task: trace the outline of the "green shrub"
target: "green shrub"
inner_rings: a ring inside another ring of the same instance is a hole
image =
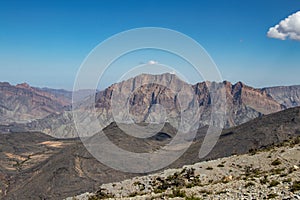
[[[228,193],[224,190],[222,191],[216,192],[216,194],[223,194]]]
[[[269,182],[266,175],[265,175],[263,179],[260,180],[261,185],[262,184],[265,184]]]
[[[273,187],[278,185],[279,183],[280,185],[280,182],[275,180],[272,180],[270,183],[269,187]]]
[[[107,190],[105,189],[100,188],[96,193],[95,195],[89,197],[88,200],[97,200],[107,198],[111,198],[114,196],[111,194],[107,193]]]
[[[254,155],[259,151],[256,149],[250,149],[249,152],[250,155]]]
[[[276,174],[282,174],[280,173],[286,169],[284,168],[275,168],[270,171],[273,175]]]
[[[134,197],[138,195],[138,193],[136,192],[132,192],[134,193],[131,193],[130,192],[129,197]]]
[[[292,167],[290,167],[288,171],[289,174],[294,172],[295,171],[297,170]]]
[[[212,194],[212,192],[207,190],[200,190],[199,193],[210,194]]]
[[[163,190],[158,188],[154,188],[153,192],[157,194],[157,193],[161,193],[165,191],[166,190]]]
[[[252,182],[247,182],[245,185],[246,188],[252,186],[254,186],[256,184]]]
[[[180,189],[173,189],[172,194],[170,196],[171,198],[178,197],[186,197],[186,195],[185,191],[181,191]]]
[[[292,182],[292,179],[290,178],[286,178],[288,179],[285,179],[284,178],[283,183],[287,183]]]
[[[292,192],[299,191],[300,189],[300,181],[296,181],[292,183],[294,184],[291,186],[291,190]]]
[[[192,196],[190,197],[185,197],[185,200],[201,200],[201,198]]]
[[[271,193],[272,194],[268,194],[268,198],[274,198],[278,196],[277,194]]]
[[[276,166],[281,164],[281,162],[278,158],[272,162],[271,165]]]

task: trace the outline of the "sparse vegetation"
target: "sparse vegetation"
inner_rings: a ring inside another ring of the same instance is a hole
[[[280,182],[276,180],[272,180],[269,185],[269,187],[273,187],[278,185],[279,183],[280,185]]]
[[[291,186],[291,190],[292,192],[299,191],[300,189],[300,181],[296,181],[292,183],[294,184]]]
[[[165,191],[165,190],[160,189],[158,188],[154,188],[153,192],[156,193],[161,193]]]
[[[246,188],[252,186],[256,185],[255,184],[254,182],[247,182],[245,185]]]
[[[185,200],[203,200],[201,198],[192,196],[190,197],[185,197]]]
[[[272,162],[271,165],[276,166],[280,165],[281,163],[281,162],[278,158]]]
[[[199,193],[210,194],[212,194],[212,192],[208,190],[200,190]]]
[[[290,167],[288,171],[289,174],[293,173],[293,172],[297,170],[292,167]]]
[[[263,159],[269,156],[274,159],[266,161],[266,165],[260,165],[259,169],[255,162],[250,164],[244,163],[245,158],[243,158],[243,162],[240,161],[236,163],[232,162],[228,163],[228,167],[224,165],[226,161],[219,162],[215,162],[210,165],[205,165],[194,167],[186,167],[179,171],[167,176],[157,176],[150,181],[150,185],[147,189],[154,192],[156,195],[150,198],[154,199],[159,198],[174,198],[178,197],[188,200],[200,200],[203,198],[212,198],[218,195],[218,198],[226,198],[230,191],[231,183],[238,180],[243,182],[244,186],[242,189],[246,193],[250,191],[257,191],[261,185],[265,185],[264,187],[270,188],[266,192],[265,199],[273,199],[279,197],[277,190],[282,187],[278,187],[278,185],[283,184],[286,191],[290,192],[292,194],[300,190],[300,181],[293,181],[291,173],[295,172],[298,168],[296,166],[300,164],[296,163],[291,165],[288,161],[283,167],[281,158],[275,158],[273,156],[290,151],[288,150],[283,151],[282,146],[289,145],[289,141],[285,141],[285,145],[280,144],[276,144],[276,149],[268,148],[274,153],[261,152],[261,154],[257,154],[258,159],[261,155]],[[144,190],[147,184],[137,179],[132,183],[133,189],[130,194],[126,193],[127,197],[133,197],[145,194]],[[199,173],[198,168],[207,170],[208,179],[202,179]],[[214,169],[214,167],[223,168],[222,170],[218,170],[218,173],[222,173],[223,170],[226,170],[222,177],[221,174],[212,176],[213,172],[208,172]],[[229,184],[228,189],[213,189],[215,184]],[[188,195],[190,191],[195,191],[188,189],[196,186],[204,187],[199,191],[197,188],[197,193],[192,195]],[[89,200],[96,200],[104,198],[103,196],[107,195],[107,191],[103,191],[106,195],[98,195],[90,198]],[[254,152],[264,151],[262,150],[258,150]]]
[[[262,184],[265,184],[269,182],[268,177],[267,179],[267,175],[266,174],[263,178],[263,179],[260,180],[261,185]]]
[[[107,198],[113,198],[113,195],[108,193],[109,192],[105,189],[100,188],[96,193],[95,195],[89,197],[88,200],[97,200]]]
[[[274,193],[270,193],[272,194],[268,194],[267,198],[268,196],[268,199],[276,198],[278,195]]]
[[[289,174],[283,173],[279,175],[281,176],[279,177],[285,177]]]
[[[217,192],[215,193],[217,194],[223,194],[228,193],[224,190]]]
[[[282,168],[275,168],[270,171],[272,175],[279,174],[280,174],[286,169]]]
[[[172,192],[172,194],[168,196],[172,198],[177,197],[186,197],[186,195],[185,191],[181,191],[180,189],[173,189]]]
[[[131,193],[130,192],[129,197],[134,197],[138,195],[138,193],[136,192],[132,192],[134,193]]]
[[[281,182],[286,183],[292,182],[292,179],[290,178],[286,178],[288,179],[285,179]]]
[[[259,177],[262,172],[261,171],[259,168],[254,168],[251,166],[245,166],[245,174],[244,174],[245,176],[250,178],[255,177]]]
[[[259,151],[256,149],[250,149],[249,152],[250,155],[254,155]]]

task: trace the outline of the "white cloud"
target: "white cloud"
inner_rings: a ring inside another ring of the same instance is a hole
[[[268,37],[273,38],[284,40],[289,39],[296,40],[300,41],[300,11],[297,12],[289,16],[278,24],[273,27],[270,28],[267,34]]]
[[[152,65],[157,64],[158,64],[158,62],[154,60],[150,60],[149,62],[148,60],[148,64]]]

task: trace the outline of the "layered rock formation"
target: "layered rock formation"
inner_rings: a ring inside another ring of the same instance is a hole
[[[94,106],[96,111],[95,115],[101,123],[100,128],[104,128],[112,122],[117,121],[124,123],[130,123],[151,122],[160,123],[166,121],[178,128],[182,116],[189,120],[198,119],[201,128],[212,123],[211,119],[212,109],[216,115],[225,113],[224,122],[217,122],[226,128],[236,126],[244,123],[252,119],[288,108],[300,105],[300,100],[299,96],[300,86],[292,86],[256,89],[239,82],[235,84],[225,81],[221,83],[209,82],[203,82],[191,85],[183,81],[173,74],[167,74],[155,75],[143,74],[133,78],[112,85],[103,91],[97,92],[94,98],[81,98],[74,110],[81,114],[81,121],[86,120],[85,112],[89,107]],[[15,130],[40,131],[59,138],[77,137],[78,135],[74,124],[73,113],[63,107],[69,103],[68,96],[64,92],[58,91],[50,93],[51,89],[43,90],[30,87],[26,85],[12,86],[7,83],[2,83],[2,93],[0,101],[2,115],[1,118],[2,122],[16,122],[31,120],[33,121],[24,125],[16,124],[9,130]]]
[[[300,87],[298,86],[280,86],[276,87],[273,87],[261,89],[264,91],[268,94],[275,100],[288,108],[293,107],[300,106]]]
[[[54,113],[58,114],[63,112],[70,103],[70,94],[72,93],[63,90],[45,89],[36,88],[32,87],[25,83],[14,86],[5,82],[0,84],[0,120],[1,124],[6,124],[14,122],[22,123],[26,123],[36,119],[41,119],[45,117],[50,114]]]
[[[230,127],[238,125],[260,116],[271,113],[278,112],[286,107],[276,101],[264,90],[251,88],[240,82],[235,84],[225,81],[221,83],[209,82],[203,82],[192,85],[188,84],[172,74],[152,75],[143,74],[136,77],[113,85],[102,91],[97,93],[95,97],[95,104],[97,118],[102,122],[103,128],[114,121],[120,121],[124,123],[154,122],[159,123],[165,121],[170,122],[174,127],[178,128],[182,116],[192,120],[198,118],[200,127],[211,124],[211,114],[213,108],[222,114],[226,113],[224,120],[224,127]],[[39,130],[56,137],[73,137],[77,136],[73,121],[71,112],[67,111],[63,114],[50,116],[46,119],[39,120],[29,124],[29,130]],[[78,107],[79,113],[84,113],[84,108],[91,105],[82,101]]]

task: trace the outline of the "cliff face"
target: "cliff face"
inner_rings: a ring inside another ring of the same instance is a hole
[[[265,92],[261,90],[250,87],[240,82],[233,84],[229,82],[225,82],[226,93],[227,99],[227,107],[228,114],[227,127],[231,127],[234,126],[239,125],[257,117],[268,114],[272,113],[277,112],[283,109],[283,106],[272,98]]]
[[[70,92],[65,91],[61,90],[45,89],[41,89],[32,87],[25,83],[14,86],[4,82],[5,83],[0,83],[0,120],[1,124],[7,124],[12,122],[16,122],[23,123],[37,119],[43,118],[50,114],[55,113],[61,113],[65,110],[66,106],[70,105]]]
[[[116,100],[118,105],[124,106],[129,108],[129,113],[136,122],[152,121],[160,117],[161,112],[151,112],[154,104],[158,104],[162,105],[166,111],[170,123],[175,126],[182,110],[186,112],[196,110],[200,110],[200,116],[201,125],[204,126],[209,124],[212,106],[214,103],[217,108],[222,108],[222,104],[225,104],[224,99],[226,99],[226,110],[227,116],[225,122],[225,127],[232,127],[243,123],[259,116],[276,112],[281,110],[285,107],[276,101],[265,91],[247,86],[240,82],[235,84],[225,81],[223,83],[205,82],[198,83],[194,85],[189,85],[172,74],[164,74],[160,75],[142,75],[113,85],[102,92],[98,93],[96,99],[96,106],[102,113],[108,113],[107,119],[111,117],[111,102]],[[121,116],[125,113],[118,113],[120,118],[126,120],[129,116]],[[214,98],[213,100],[210,92],[214,93]],[[222,98],[222,94],[226,94],[226,98]],[[125,98],[125,102],[117,101]],[[149,119],[150,113],[154,119]],[[146,84],[149,82],[155,82],[152,84]],[[125,110],[121,106],[119,110]],[[113,95],[119,96],[115,99]],[[162,84],[155,84],[156,81]],[[192,88],[192,92],[187,92]]]
[[[268,94],[275,100],[281,104],[288,108],[293,107],[300,106],[300,86],[278,86],[280,87],[276,87],[264,88],[263,91],[264,91]]]

